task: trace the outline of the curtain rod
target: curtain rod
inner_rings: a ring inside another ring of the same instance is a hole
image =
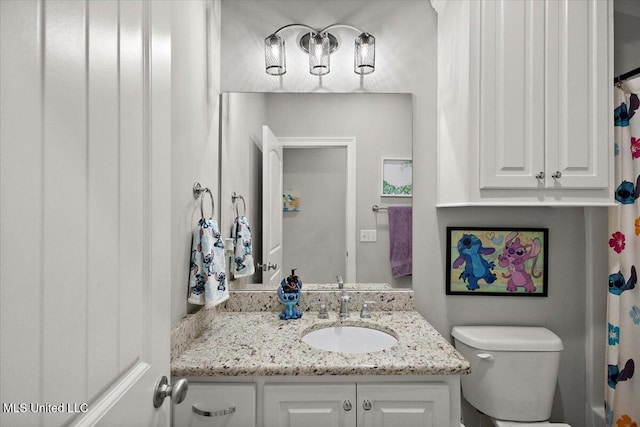
[[[626,73],[620,75],[614,78],[614,84],[628,79],[638,74],[640,74],[640,67],[638,67]]]

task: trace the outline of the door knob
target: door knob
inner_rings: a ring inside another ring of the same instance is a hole
[[[366,411],[368,411],[372,409],[372,403],[367,399],[366,398],[363,402],[363,409]]]
[[[154,390],[153,404],[155,408],[159,408],[163,404],[165,397],[170,397],[175,404],[180,404],[186,397],[188,390],[188,383],[185,378],[179,379],[173,384],[169,385],[167,376],[162,376],[158,381]]]
[[[343,403],[343,409],[346,411],[350,411],[352,409],[352,405],[350,401],[349,400],[345,400]]]
[[[269,263],[265,264],[258,263],[257,266],[257,267],[263,271],[275,270],[278,267],[277,264],[273,264]]]
[[[559,171],[557,171],[551,175],[553,179],[558,179],[562,177],[562,173]]]
[[[543,171],[539,172],[539,173],[535,175],[535,178],[541,180],[545,178],[545,174],[544,171]]]

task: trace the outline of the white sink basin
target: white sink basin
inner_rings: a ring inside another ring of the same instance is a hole
[[[379,330],[364,327],[352,326],[334,326],[315,330],[307,333],[302,337],[302,341],[317,349],[334,352],[347,353],[366,353],[384,350],[392,347],[398,342],[396,338],[390,334]]]

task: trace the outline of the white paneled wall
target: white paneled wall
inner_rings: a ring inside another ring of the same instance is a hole
[[[152,313],[163,310],[165,365],[168,374],[169,287],[164,287],[164,306],[156,307],[151,292],[169,282],[170,157],[168,108],[170,67],[170,37],[153,42],[151,4],[142,0],[98,1],[0,1],[1,34],[0,59],[0,307],[2,333],[0,351],[1,403],[79,404],[96,402],[104,391],[135,371],[141,376],[150,367],[152,350],[159,347],[150,337]],[[75,414],[67,412],[31,412],[22,413],[0,412],[0,425],[60,425]],[[155,67],[154,57],[163,57],[163,65]],[[153,121],[165,126],[163,131],[149,124]],[[150,391],[145,402],[151,407]],[[161,230],[150,232],[155,223]]]

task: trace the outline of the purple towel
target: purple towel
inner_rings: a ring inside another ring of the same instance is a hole
[[[393,277],[407,276],[412,274],[412,207],[408,206],[388,207],[390,246],[390,256],[391,272]]]

